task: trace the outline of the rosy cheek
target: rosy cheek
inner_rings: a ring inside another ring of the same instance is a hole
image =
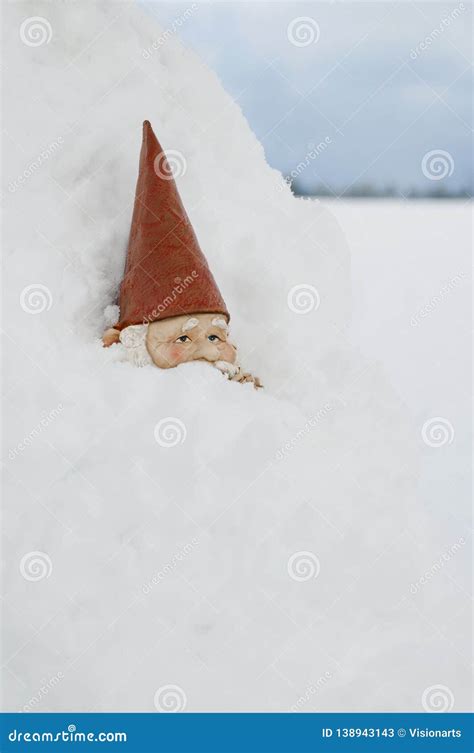
[[[174,363],[182,363],[186,361],[186,352],[181,346],[175,345],[177,346],[170,346],[168,353],[169,359]]]
[[[185,354],[185,350],[182,346],[175,344],[160,344],[151,349],[150,354],[155,364],[161,368],[171,368],[187,360]]]

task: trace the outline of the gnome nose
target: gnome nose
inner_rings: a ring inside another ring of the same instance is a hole
[[[220,357],[217,347],[208,341],[206,341],[198,346],[194,354],[194,360],[204,360],[210,362],[216,362]]]

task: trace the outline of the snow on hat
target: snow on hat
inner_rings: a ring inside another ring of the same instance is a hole
[[[167,158],[154,133],[150,121],[143,121],[143,135],[138,176],[125,271],[120,291],[120,320],[114,327],[121,330],[131,325],[147,324],[151,322],[175,316],[197,313],[218,313],[230,318],[224,301],[213,277],[182,203]]]

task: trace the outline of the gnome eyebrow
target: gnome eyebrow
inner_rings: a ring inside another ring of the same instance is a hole
[[[185,332],[195,327],[199,324],[199,322],[197,318],[190,318],[183,324],[182,328],[182,332]]]
[[[212,325],[216,326],[225,330],[228,328],[227,323],[224,319],[220,318],[215,318],[211,320]]]

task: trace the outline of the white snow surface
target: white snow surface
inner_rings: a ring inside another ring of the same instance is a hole
[[[411,592],[410,587],[444,550],[432,537],[430,520],[417,495],[420,454],[443,452],[423,445],[418,424],[380,365],[353,345],[349,329],[351,301],[348,245],[330,206],[294,198],[280,176],[266,164],[262,147],[215,75],[172,36],[146,60],[142,53],[162,31],[133,3],[18,3],[5,6],[4,54],[9,62],[5,80],[4,189],[4,398],[6,429],[4,440],[3,659],[5,663],[3,709],[33,711],[154,711],[157,691],[165,685],[178,685],[187,711],[289,711],[301,698],[299,710],[420,710],[424,689],[440,683],[454,693],[456,712],[467,707],[469,682],[461,640],[436,630],[438,610],[462,608],[448,582]],[[124,363],[117,347],[102,349],[99,338],[110,319],[124,264],[144,118],[150,120],[163,147],[181,152],[188,168],[176,182],[231,314],[231,334],[239,348],[242,367],[260,376],[265,390],[228,382],[218,371],[198,362],[167,371]],[[36,47],[23,44],[17,29],[30,15],[46,17],[53,31],[50,43]],[[54,141],[60,145],[13,191],[14,182]],[[39,568],[27,564],[31,552]]]

